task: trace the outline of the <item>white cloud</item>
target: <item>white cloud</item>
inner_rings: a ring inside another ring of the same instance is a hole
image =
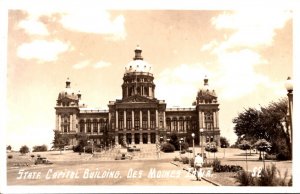
[[[182,64],[172,69],[169,68],[160,73],[156,80],[157,89],[156,90],[156,95],[159,99],[163,99],[167,101],[169,106],[179,106],[177,105],[183,106],[190,107],[195,99],[199,88],[203,86],[203,80],[206,74],[209,78],[212,74],[208,69],[204,68],[202,64],[194,64],[190,65]]]
[[[37,59],[43,61],[53,61],[57,60],[58,55],[68,50],[69,48],[69,44],[67,44],[61,41],[57,40],[52,41],[40,40],[36,40],[34,41],[29,43],[25,43],[19,46],[17,52],[18,56],[25,59]]]
[[[111,63],[103,61],[100,61],[92,66],[95,68],[100,68],[107,67],[111,65]]]
[[[26,32],[27,33],[31,35],[45,35],[43,36],[49,35],[49,33],[45,25],[41,22],[34,18],[32,18],[30,19],[23,20],[19,23],[19,27],[24,29]]]
[[[87,11],[72,12],[67,12],[63,14],[61,19],[60,22],[65,28],[76,31],[90,33],[100,34],[107,35],[107,38],[114,40],[121,40],[125,39],[126,35],[126,32],[124,24],[125,23],[125,19],[123,15],[120,15],[113,19],[112,20],[110,15],[107,11],[103,10],[97,10],[99,11],[94,10],[94,11],[85,12]]]
[[[213,40],[201,47],[201,51],[207,51],[217,56],[219,67],[217,83],[217,87],[220,91],[219,95],[222,99],[233,100],[242,97],[258,90],[258,88],[276,88],[278,84],[272,83],[270,79],[256,71],[255,70],[255,66],[263,65],[269,63],[259,53],[258,48],[263,47],[268,47],[273,44],[273,40],[276,34],[276,30],[283,28],[287,21],[291,19],[291,13],[286,11],[255,10],[255,12],[251,9],[224,13],[215,17],[211,20],[212,24],[217,30],[226,31],[226,37],[222,40]]]
[[[225,49],[243,46],[248,47],[265,46],[269,46],[272,44],[274,36],[276,35],[275,30],[278,29],[283,28],[285,24],[291,18],[291,14],[289,11],[267,10],[254,10],[250,9],[248,10],[242,10],[231,13],[224,13],[212,19],[212,23],[216,29],[221,30],[225,29],[234,31],[232,35],[225,41],[220,45],[220,48]]]
[[[90,64],[89,60],[84,60],[86,61],[83,61],[73,65],[73,68],[77,69],[81,69],[88,66]]]

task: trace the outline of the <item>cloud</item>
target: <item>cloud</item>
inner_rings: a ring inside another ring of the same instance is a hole
[[[77,12],[67,12],[63,14],[60,20],[60,22],[65,28],[76,31],[88,33],[102,34],[107,36],[108,39],[115,40],[121,40],[125,39],[126,35],[125,24],[124,26],[125,20],[124,15],[120,15],[112,19],[110,15],[107,11],[103,10],[97,10],[99,11],[85,12],[81,11]]]
[[[68,50],[70,46],[66,43],[58,40],[51,41],[41,40],[36,40],[34,41],[29,43],[25,43],[19,46],[17,51],[17,55],[21,58],[28,59],[37,59],[43,61],[53,61],[57,60],[59,54],[60,54]]]
[[[259,53],[259,48],[264,47],[264,48],[272,46],[276,31],[284,27],[287,21],[291,19],[291,13],[287,11],[268,10],[268,11],[255,10],[255,13],[251,10],[241,10],[233,12],[225,12],[211,19],[211,23],[217,31],[225,32],[226,36],[218,40],[215,39],[202,46],[201,51],[205,52],[205,51],[217,56],[219,68],[217,74],[218,80],[216,84],[220,91],[219,96],[220,97],[225,100],[233,100],[242,97],[258,90],[258,88],[269,88],[271,87],[275,89],[278,85],[277,83],[273,83],[268,77],[256,71],[256,66],[265,65],[269,65],[267,60]]]
[[[29,19],[23,20],[19,23],[19,27],[23,29],[30,35],[41,35],[45,36],[49,35],[49,33],[46,26],[41,22],[39,21],[35,18],[31,18]]]
[[[89,60],[84,60],[86,61],[83,61],[73,65],[73,68],[77,69],[81,69],[86,67],[90,64]]]
[[[111,63],[103,61],[99,61],[99,62],[93,65],[93,67],[97,69],[97,68],[101,68],[110,66],[111,64]]]
[[[252,8],[248,10],[241,10],[229,13],[224,13],[216,17],[212,18],[211,22],[214,27],[218,30],[232,30],[233,32],[231,36],[226,40],[222,42],[219,48],[226,49],[243,46],[244,47],[271,46],[273,39],[276,34],[275,30],[283,28],[286,22],[291,19],[291,12],[287,11],[269,10],[255,10],[254,14]]]
[[[205,75],[210,76],[213,74],[209,70],[205,68],[203,64],[192,64],[190,65],[186,64],[182,64],[174,68],[170,68],[166,69],[160,73],[156,80],[157,87],[156,92],[158,98],[166,100],[168,102],[168,106],[176,106],[181,105],[185,106],[190,107],[195,99],[198,91],[201,86],[202,88],[203,80]]]

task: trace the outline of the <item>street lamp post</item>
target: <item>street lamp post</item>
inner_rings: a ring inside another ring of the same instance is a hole
[[[203,133],[204,129],[202,127],[200,130],[201,146],[201,155],[204,159],[204,150],[203,147],[204,149],[203,144]]]
[[[182,147],[183,139],[184,138],[180,138],[180,142],[179,140],[180,146],[180,157],[181,155]]]
[[[195,134],[194,133],[190,134],[192,135],[193,145],[193,158],[195,158],[195,151],[194,140]]]
[[[288,100],[288,111],[289,117],[288,121],[289,121],[291,140],[290,138],[291,148],[291,152],[292,150],[293,134],[293,129],[292,118],[293,114],[292,116],[293,108],[293,82],[291,78],[292,77],[288,77],[285,83],[285,86],[288,93],[287,92]]]

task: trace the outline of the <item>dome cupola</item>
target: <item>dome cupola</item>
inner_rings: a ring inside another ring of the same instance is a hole
[[[142,50],[138,44],[135,50],[134,49],[135,55],[132,61],[129,62],[125,67],[125,74],[128,73],[137,72],[141,72],[150,73],[151,71],[151,66],[148,62],[144,61],[142,55],[141,56]]]

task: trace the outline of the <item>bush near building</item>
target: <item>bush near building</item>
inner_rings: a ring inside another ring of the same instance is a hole
[[[175,150],[175,146],[170,143],[164,143],[161,148],[161,151],[166,152],[174,152]]]

